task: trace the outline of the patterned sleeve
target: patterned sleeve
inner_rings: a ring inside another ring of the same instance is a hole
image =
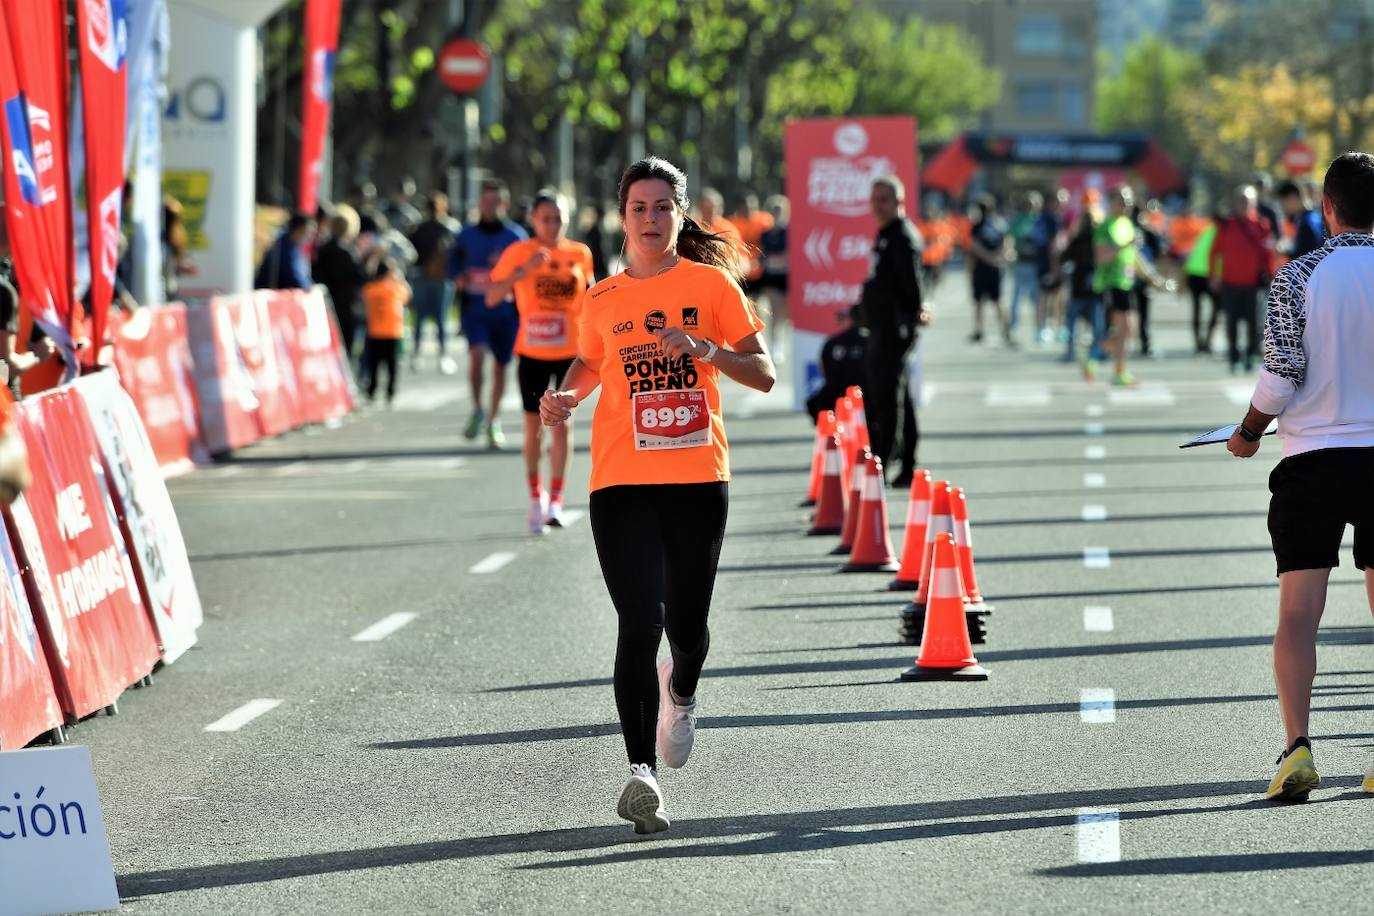
[[[1305,271],[1302,260],[1292,262],[1279,271],[1270,287],[1264,333],[1264,367],[1269,373],[1292,382],[1296,386],[1302,386],[1305,377],[1306,357],[1301,344],[1306,324],[1305,303],[1305,281],[1309,271]]]

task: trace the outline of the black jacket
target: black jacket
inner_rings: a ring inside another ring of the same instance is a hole
[[[923,241],[916,227],[903,216],[879,230],[873,246],[869,276],[864,282],[858,316],[860,324],[871,331],[892,331],[904,327],[911,331],[922,308],[922,295],[919,279],[922,259]]]

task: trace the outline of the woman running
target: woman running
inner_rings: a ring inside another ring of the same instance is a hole
[[[524,408],[524,454],[531,499],[527,530],[538,536],[563,525],[563,487],[572,454],[571,423],[553,428],[548,491],[541,484],[542,427],[539,416],[541,395],[561,383],[577,354],[577,332],[583,296],[594,280],[592,254],[587,245],[567,239],[568,206],[562,197],[550,189],[536,195],[529,216],[537,237],[507,246],[491,272],[491,284],[485,293],[487,305],[499,304],[513,292],[521,321],[514,349],[519,358],[517,377]]]
[[[657,761],[673,769],[685,764],[694,739],[697,683],[709,648],[708,613],[726,521],[730,468],[721,407],[720,374],[764,393],[775,383],[775,369],[761,336],[763,325],[739,287],[739,260],[732,240],[705,232],[687,216],[686,175],[664,159],[647,158],[632,165],[621,178],[617,199],[626,239],[627,269],[590,289],[583,308],[578,353],[560,391],[547,392],[540,403],[543,422],[557,427],[600,385],[603,389],[593,418],[590,518],[603,576],[619,619],[613,687],[632,775],[621,790],[617,811],[642,834],[664,830],[670,825],[656,778]],[[655,668],[655,660],[665,626],[671,655]]]

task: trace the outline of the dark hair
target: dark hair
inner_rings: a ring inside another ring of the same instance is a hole
[[[676,250],[682,258],[720,268],[738,283],[743,281],[742,264],[735,246],[731,240],[722,235],[705,231],[693,220],[685,215],[688,209],[686,175],[678,167],[660,157],[647,157],[636,162],[626,169],[619,182],[617,199],[619,216],[624,220],[630,187],[636,182],[644,180],[661,180],[669,185],[676,208],[683,214],[683,223],[678,235]]]
[[[531,203],[529,209],[531,213],[540,206],[544,204],[550,204],[555,206],[561,211],[567,207],[566,201],[559,192],[552,188],[544,188],[537,191]]]
[[[288,234],[292,234],[303,228],[307,227],[313,220],[313,217],[301,212],[294,212],[290,217],[287,224],[287,230]]]
[[[1285,179],[1276,186],[1275,193],[1277,197],[1282,198],[1292,195],[1302,197],[1302,189],[1296,182],[1290,179]]]
[[[1324,196],[1329,199],[1340,223],[1353,229],[1367,229],[1374,226],[1374,154],[1353,151],[1345,153],[1333,160],[1326,173],[1323,185]]]
[[[393,273],[399,273],[398,267],[391,258],[382,258],[376,265],[373,274],[373,279],[378,280],[383,279]]]
[[[509,199],[509,192],[506,185],[498,179],[484,179],[480,184],[479,188],[480,192],[493,192],[498,193],[504,201]]]

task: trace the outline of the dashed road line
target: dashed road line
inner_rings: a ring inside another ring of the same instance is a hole
[[[1083,486],[1086,488],[1104,488],[1106,485],[1106,478],[1104,474],[1096,473],[1088,473],[1083,475]]]
[[[1090,569],[1105,569],[1110,567],[1111,563],[1109,548],[1092,546],[1083,548],[1083,559],[1084,567]]]
[[[1097,445],[1091,445],[1084,448],[1084,458],[1087,460],[1104,460],[1106,456],[1106,447]]]
[[[1145,385],[1135,388],[1114,389],[1107,392],[1109,403],[1116,405],[1147,406],[1172,406],[1175,402],[1175,397],[1172,391],[1165,385]]]
[[[1101,423],[1087,423],[1084,428],[1084,434],[1090,436],[1101,436],[1105,434],[1105,425]]]
[[[380,620],[352,637],[353,642],[375,642],[383,640],[416,619],[418,615],[412,612],[396,612]]]
[[[1093,632],[1111,632],[1114,628],[1114,621],[1112,608],[1107,606],[1085,606],[1083,610],[1083,626],[1086,631]]]
[[[1093,522],[1106,521],[1108,517],[1106,506],[1090,504],[1082,506],[1081,515],[1082,520],[1086,522]]]
[[[1105,416],[1105,406],[1100,404],[1092,404],[1085,407],[1085,415],[1091,418],[1099,418]]]
[[[985,405],[994,407],[1017,406],[1048,406],[1052,399],[1051,388],[1047,385],[1024,384],[1006,385],[993,384],[988,386],[985,397]]]
[[[257,718],[281,705],[284,700],[261,698],[251,700],[205,727],[204,732],[232,732],[237,731]]]
[[[1076,819],[1077,833],[1077,858],[1079,863],[1113,863],[1121,860],[1119,821],[1119,811],[1113,809],[1086,808],[1078,810]]]
[[[516,554],[512,552],[496,552],[486,557],[468,569],[470,574],[491,574],[497,572],[515,559]]]
[[[569,527],[585,517],[585,511],[574,509],[564,510],[562,517],[563,527]]]
[[[1082,688],[1080,696],[1080,719],[1083,723],[1094,724],[1108,724],[1116,722],[1115,691],[1110,688]]]

